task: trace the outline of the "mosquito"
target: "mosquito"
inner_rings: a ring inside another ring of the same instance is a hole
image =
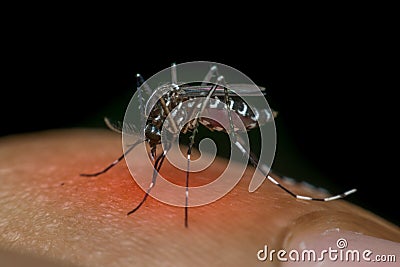
[[[188,147],[186,153],[187,162],[185,186],[185,206],[184,225],[188,228],[188,208],[191,153],[195,143],[195,139],[200,123],[212,131],[221,131],[227,133],[235,147],[248,157],[250,163],[257,168],[258,160],[254,153],[243,148],[242,142],[239,136],[231,112],[238,114],[247,132],[269,122],[276,117],[277,112],[267,109],[259,109],[249,106],[238,94],[239,92],[248,96],[255,95],[254,87],[244,84],[226,84],[223,76],[219,74],[217,66],[211,66],[202,83],[179,84],[177,80],[176,65],[172,63],[171,72],[171,83],[162,85],[155,90],[161,93],[147,118],[143,117],[140,130],[144,133],[144,139],[134,143],[118,158],[102,170],[95,173],[84,173],[80,176],[93,177],[103,174],[112,168],[125,158],[138,143],[145,142],[149,145],[150,153],[153,163],[153,173],[151,182],[142,199],[127,215],[133,214],[144,204],[156,182],[158,174],[169,151],[170,147],[166,146],[160,155],[156,154],[157,146],[161,144],[161,136],[164,123],[169,117],[171,128],[169,135],[172,140],[181,134],[190,133]],[[343,198],[357,191],[352,189],[340,194],[323,198],[318,198],[296,194],[278,182],[274,177],[279,177],[271,172],[267,172],[259,167],[262,174],[271,182],[293,197],[301,200],[316,201],[330,201]],[[177,107],[186,101],[195,101],[200,97],[206,97],[197,105],[193,105],[191,112],[195,115],[193,119],[183,125],[178,125],[181,120],[179,113],[173,114],[175,119],[167,116]],[[139,94],[139,114],[145,114],[145,109],[148,103],[144,103],[142,94],[152,95],[154,91],[147,85],[141,75],[137,73],[137,85],[136,89]],[[226,129],[215,121],[201,116],[206,109],[217,109],[224,112],[230,126]],[[111,122],[107,117],[104,122],[111,130],[122,133],[122,124]],[[265,88],[259,87],[264,97],[266,93]],[[216,100],[211,104],[210,99]],[[213,83],[214,78],[217,82]]]

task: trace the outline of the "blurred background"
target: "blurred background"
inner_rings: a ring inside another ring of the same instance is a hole
[[[280,113],[276,120],[278,140],[276,158],[273,166],[279,173],[323,187],[335,194],[354,187],[360,191],[348,197],[348,201],[355,203],[399,225],[400,219],[398,206],[396,182],[399,176],[391,163],[397,158],[397,151],[392,151],[398,136],[393,136],[393,126],[398,123],[398,118],[388,119],[399,113],[391,103],[393,99],[384,81],[393,74],[384,61],[390,57],[386,49],[386,35],[366,25],[360,28],[358,24],[341,26],[333,24],[301,23],[281,28],[247,28],[242,25],[221,25],[213,32],[205,25],[181,35],[180,25],[164,27],[157,24],[154,29],[140,29],[142,25],[91,21],[85,22],[66,17],[64,22],[53,19],[35,19],[15,28],[7,28],[3,40],[7,48],[3,50],[3,79],[1,94],[1,114],[3,122],[0,128],[0,135],[4,136],[58,128],[105,127],[103,120],[104,115],[116,120],[122,120],[125,110],[136,85],[135,74],[140,73],[146,78],[175,63],[203,60],[226,64],[243,72],[257,84],[266,87],[270,106]],[[375,44],[372,39],[382,40]],[[261,19],[256,24],[262,25]],[[204,31],[208,34],[197,34]]]

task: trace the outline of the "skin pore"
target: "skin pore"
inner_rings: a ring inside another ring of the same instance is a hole
[[[236,187],[220,200],[204,206],[189,208],[189,228],[184,228],[184,209],[167,205],[149,197],[144,205],[134,214],[127,216],[127,212],[140,202],[145,194],[133,180],[123,161],[105,174],[92,178],[79,176],[83,172],[95,172],[102,169],[121,154],[121,139],[119,135],[106,130],[75,129],[71,130],[57,130],[3,137],[0,142],[0,262],[17,263],[21,266],[202,266],[247,266],[260,265],[277,266],[282,263],[275,258],[272,262],[259,261],[256,254],[267,245],[269,250],[310,248],[314,247],[338,249],[336,242],[338,238],[346,238],[349,248],[367,248],[376,253],[396,254],[400,261],[400,231],[399,227],[345,200],[326,202],[313,202],[295,199],[268,181],[264,182],[258,190],[251,194],[247,191],[253,168],[249,167]],[[218,158],[213,165],[202,172],[191,174],[191,181],[195,187],[197,181],[206,182],[223,170],[226,161]],[[180,184],[184,182],[185,173],[166,163],[160,172]],[[297,184],[291,184],[278,180],[296,193],[313,196],[326,196],[319,191]],[[362,266],[362,262],[347,262],[340,266]],[[319,263],[297,262],[308,266]]]

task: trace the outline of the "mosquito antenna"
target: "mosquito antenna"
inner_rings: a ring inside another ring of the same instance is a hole
[[[213,77],[217,76],[217,77],[219,76],[217,66],[213,65],[209,70],[205,77],[204,77],[203,81],[203,85],[209,83]]]
[[[176,65],[174,62],[171,67],[171,81],[173,85],[178,85],[177,74]]]
[[[143,87],[143,91],[149,96],[151,95],[153,91],[147,83],[145,83],[145,81],[141,74],[137,73],[139,74],[136,74],[137,80],[137,89],[141,87]]]

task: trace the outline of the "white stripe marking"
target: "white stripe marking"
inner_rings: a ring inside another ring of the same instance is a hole
[[[233,110],[234,101],[233,100],[229,100],[229,109]]]
[[[267,109],[264,109],[264,113],[265,113],[267,117],[266,121],[269,121],[271,119],[271,115]]]
[[[187,105],[188,105],[189,108],[192,108],[195,103],[193,102],[195,101],[189,101]]]
[[[344,193],[345,197],[346,196],[350,194],[354,193],[358,190],[356,189],[352,189]]]
[[[259,113],[257,109],[254,109],[254,116],[251,117],[252,120],[257,121],[259,118]]]
[[[245,103],[243,106],[243,110],[242,111],[238,111],[239,114],[243,116],[245,116],[247,111],[247,106]]]
[[[267,178],[272,182],[277,185],[279,184],[275,179],[268,175]]]
[[[240,149],[238,150],[242,150],[240,151],[245,154],[246,152],[246,151],[241,144],[237,141],[236,140],[235,145]]]
[[[328,201],[335,200],[341,198],[341,196],[339,195],[335,195],[337,196],[328,197],[324,199],[324,201]]]
[[[215,101],[211,101],[210,106],[210,108],[217,108],[220,101],[219,100],[216,96],[215,99]]]
[[[307,196],[303,196],[297,195],[296,196],[297,199],[308,200],[312,200],[312,198]]]

